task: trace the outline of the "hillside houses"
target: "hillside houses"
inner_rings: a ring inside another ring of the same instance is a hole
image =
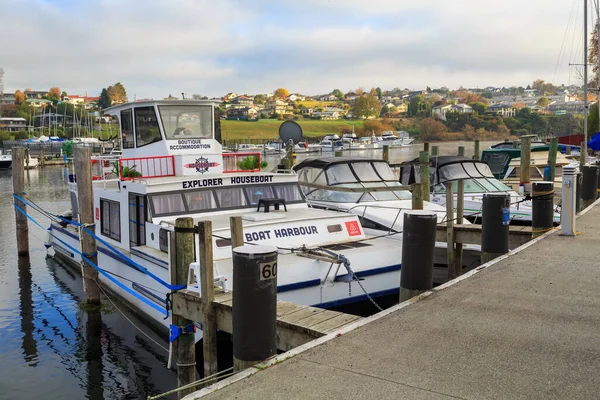
[[[432,108],[432,115],[437,118],[446,121],[446,115],[448,112],[469,113],[473,113],[473,108],[466,104],[446,104],[448,105],[443,105]]]

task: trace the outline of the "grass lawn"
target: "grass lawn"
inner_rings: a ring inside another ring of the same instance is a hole
[[[284,121],[272,119],[261,119],[256,122],[225,120],[221,120],[221,130],[223,139],[243,139],[247,138],[252,139],[273,139],[278,138],[278,131],[279,127]],[[321,120],[301,120],[296,122],[302,127],[304,136],[309,137],[321,137],[330,134],[339,134],[342,128],[350,128],[354,125],[356,129],[361,128],[364,121],[346,120],[323,121]]]

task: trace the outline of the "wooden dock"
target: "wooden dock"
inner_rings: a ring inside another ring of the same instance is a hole
[[[293,303],[285,301],[277,301],[277,345],[279,350],[287,351],[346,326],[362,318],[357,316]],[[196,321],[203,321],[201,298],[196,291],[182,290],[173,295],[173,313],[189,320]],[[216,312],[216,329],[232,334],[232,292],[225,292],[215,290],[215,294],[213,302]]]
[[[481,238],[482,226],[477,224],[471,224],[467,225],[463,224],[457,224],[453,226],[454,236],[453,235],[454,243],[465,244],[481,244]],[[516,248],[528,242],[532,239],[532,226],[509,226],[509,248],[512,249]],[[445,242],[447,238],[446,233],[447,229],[447,225],[437,225],[436,241]]]

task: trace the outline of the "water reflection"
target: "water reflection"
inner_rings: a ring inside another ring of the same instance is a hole
[[[34,336],[34,332],[35,328],[33,320],[32,280],[30,257],[18,257],[18,264],[19,298],[20,303],[19,308],[21,319],[22,344],[21,346],[25,363],[32,367],[37,366],[38,360],[37,342]]]

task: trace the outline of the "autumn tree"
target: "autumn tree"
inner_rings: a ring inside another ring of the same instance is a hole
[[[358,97],[354,103],[352,110],[355,117],[362,118],[375,117],[379,116],[381,109],[381,104],[377,97],[376,91],[371,89],[371,92],[365,95]]]
[[[360,88],[357,88],[355,92],[358,96],[362,96],[364,93],[364,92],[363,88],[359,87]]]
[[[258,94],[254,96],[254,103],[259,104],[264,104],[266,100],[266,96],[263,94]]]
[[[18,104],[22,103],[25,99],[25,95],[22,91],[18,90],[16,91],[15,92],[15,103]]]
[[[103,109],[107,108],[111,106],[111,100],[109,96],[108,92],[106,88],[103,88],[99,97],[98,103],[99,109]]]
[[[61,96],[61,92],[59,88],[57,87],[52,87],[46,95],[46,99],[51,100],[49,101],[57,102],[60,100]]]
[[[419,136],[420,140],[425,141],[430,140],[434,140],[438,139],[441,133],[447,132],[447,128],[445,124],[432,118],[424,118],[421,122],[419,126]]]
[[[279,98],[281,99],[286,98],[289,96],[289,91],[285,88],[279,88],[273,93],[274,97]]]
[[[107,93],[109,97],[112,104],[119,104],[127,102],[127,96],[126,91],[123,85],[119,81],[113,85],[107,88]]]

